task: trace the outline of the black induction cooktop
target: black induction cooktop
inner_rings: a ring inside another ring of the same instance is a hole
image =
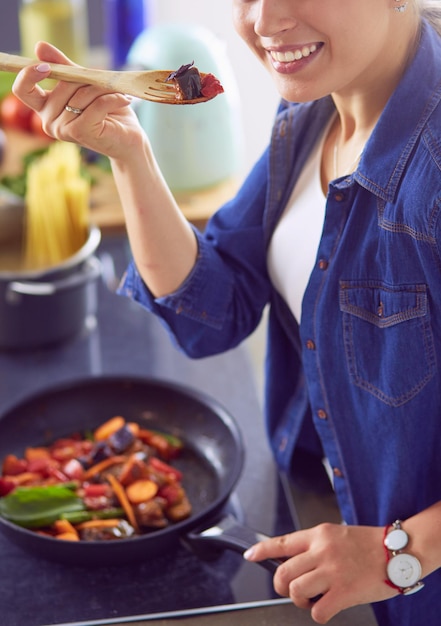
[[[56,384],[81,377],[114,374],[142,376],[175,382],[202,391],[216,399],[236,420],[243,434],[245,449],[244,468],[229,506],[229,511],[254,530],[269,534],[292,530],[293,522],[266,439],[262,415],[247,351],[242,346],[223,355],[197,360],[190,360],[176,348],[161,323],[152,315],[126,298],[116,295],[104,281],[100,286],[98,315],[95,325],[60,345],[32,351],[0,352],[0,416],[26,396]],[[110,619],[264,600],[275,598],[271,574],[258,565],[246,563],[238,553],[227,550],[204,559],[182,545],[156,557],[130,565],[104,567],[97,563],[87,568],[52,562],[29,555],[0,535],[0,626],[42,626]],[[117,275],[127,263],[127,240],[118,237],[113,239],[105,238],[98,252],[115,262]]]

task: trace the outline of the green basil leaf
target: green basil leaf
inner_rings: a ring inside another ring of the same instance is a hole
[[[27,528],[36,528],[50,525],[59,518],[62,513],[85,510],[84,503],[69,486],[56,485],[52,486],[19,487],[0,500],[0,515],[6,519],[20,526]]]

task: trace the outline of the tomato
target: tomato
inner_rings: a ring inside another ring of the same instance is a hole
[[[62,468],[62,471],[68,478],[73,479],[81,480],[84,473],[84,469],[80,462],[76,458],[72,458],[65,463]]]
[[[166,484],[168,485],[161,486],[158,492],[158,496],[164,498],[167,502],[168,506],[172,506],[182,501],[185,494],[183,489],[180,485],[176,484]]]
[[[182,473],[176,468],[155,457],[149,457],[148,463],[154,470],[166,475],[172,479],[177,481],[181,481],[183,477]]]
[[[224,90],[219,80],[212,74],[207,74],[202,81],[201,86],[201,94],[206,97],[211,98],[215,97],[215,96],[224,92]]]
[[[29,107],[16,97],[13,93],[10,93],[4,97],[0,104],[0,114],[2,125],[6,128],[8,128],[25,131],[30,131],[31,119],[33,112]]]
[[[84,493],[85,497],[98,497],[107,496],[110,490],[108,485],[103,483],[95,484],[84,483],[83,485]]]
[[[15,486],[15,483],[10,480],[6,478],[0,478],[0,497],[5,496],[9,493],[14,490]]]
[[[20,459],[16,456],[12,454],[7,455],[3,461],[2,472],[3,476],[14,476],[27,471],[27,463],[24,459]]]
[[[50,468],[58,468],[59,464],[56,460],[49,458],[36,458],[28,461],[28,471],[34,473],[39,473],[42,477],[47,478],[50,474]]]
[[[174,458],[178,455],[183,446],[182,442],[177,437],[151,430],[143,429],[139,429],[137,437],[142,441],[148,445],[153,447],[161,457],[167,460]]]

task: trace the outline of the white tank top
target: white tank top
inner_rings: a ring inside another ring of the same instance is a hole
[[[287,303],[296,319],[300,323],[303,296],[313,268],[316,261],[317,252],[322,232],[325,214],[326,198],[321,185],[320,168],[323,145],[326,131],[310,155],[287,204],[274,231],[269,247],[267,260],[269,274],[274,286]]]

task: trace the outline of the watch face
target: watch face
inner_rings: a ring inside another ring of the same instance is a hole
[[[403,549],[407,544],[409,539],[407,534],[404,530],[400,529],[395,529],[388,533],[385,538],[384,544],[389,550],[393,551],[397,551]]]
[[[400,587],[406,588],[415,585],[421,577],[421,565],[418,559],[410,554],[400,553],[390,559],[387,565],[387,574],[392,583]]]

